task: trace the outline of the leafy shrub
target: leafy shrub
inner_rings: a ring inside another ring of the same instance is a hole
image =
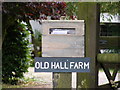
[[[2,81],[5,83],[17,84],[15,83],[17,82],[19,78],[23,77],[23,73],[26,72],[27,72],[28,66],[29,68],[30,56],[30,51],[28,46],[29,44],[28,38],[27,38],[29,34],[30,33],[26,30],[25,25],[21,24],[17,22],[15,22],[13,26],[12,24],[6,31],[6,36],[3,43],[2,48]]]

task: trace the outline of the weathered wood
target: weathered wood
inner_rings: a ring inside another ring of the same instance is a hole
[[[42,52],[43,57],[54,57],[52,56],[57,57],[79,57],[84,55],[84,36],[75,36],[77,35],[72,36],[64,35],[65,36],[61,35],[63,36],[59,35],[51,35],[53,36],[49,35],[51,36],[43,36],[43,41],[46,41],[44,42],[43,43],[43,48],[42,50],[43,54]]]
[[[84,20],[48,20],[44,20],[42,24],[43,31],[42,36],[43,34],[42,39],[42,57],[84,57]],[[72,73],[53,73],[53,89],[58,88],[66,88],[71,89],[72,87]],[[59,29],[66,28],[75,28],[75,34],[50,34],[50,29],[53,28],[51,29],[55,28],[53,29],[61,28]]]
[[[97,61],[101,63],[113,63],[111,64],[116,63],[116,64],[120,63],[120,54],[116,53],[112,54],[114,53],[109,54],[111,53],[106,53],[102,54],[98,54],[97,57]]]
[[[86,90],[90,88],[96,88],[98,84],[98,72],[96,60],[96,57],[98,53],[98,42],[99,38],[98,40],[99,24],[100,26],[99,21],[99,5],[96,3],[80,3],[79,6],[78,11],[79,9],[78,18],[81,19],[85,20],[85,46],[86,46],[85,49],[85,55],[86,57],[90,57],[91,59],[90,73],[77,73],[77,89],[80,90],[82,89],[80,88],[86,88]]]
[[[68,88],[68,90],[71,90],[72,86],[71,88],[72,85],[71,84],[72,79],[71,78],[72,76],[71,75],[73,74],[69,73],[53,73],[53,80],[54,78],[53,83],[53,90],[55,89],[56,90],[56,88]]]

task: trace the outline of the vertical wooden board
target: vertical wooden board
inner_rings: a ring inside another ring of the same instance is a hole
[[[90,73],[77,73],[77,89],[78,89],[82,90],[79,88],[96,88],[97,86],[97,71],[96,58],[98,51],[98,32],[99,28],[98,30],[99,26],[99,6],[95,3],[80,3],[79,6],[79,10],[80,14],[78,14],[78,18],[80,19],[84,19],[85,21],[85,47],[86,45],[85,50],[85,55],[86,57],[90,57],[91,59]]]
[[[72,76],[71,75],[73,74],[69,73],[53,73],[53,80],[54,78],[53,83],[53,90],[55,89],[56,90],[56,88],[62,88],[60,89],[67,88],[67,90],[71,90],[72,86],[71,88],[72,85],[71,84],[72,79],[71,78]]]

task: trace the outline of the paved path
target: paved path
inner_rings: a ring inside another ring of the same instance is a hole
[[[28,72],[24,74],[25,79],[26,78],[29,78],[34,79],[37,84],[38,82],[38,85],[33,87],[28,87],[31,88],[52,88],[52,73],[48,73],[44,72],[43,73],[39,72],[34,72],[34,68],[33,67],[29,67],[31,68],[28,68]]]

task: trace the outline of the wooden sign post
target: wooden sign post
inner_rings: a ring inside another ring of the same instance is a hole
[[[97,61],[96,63],[97,59],[98,49],[98,45],[99,39],[98,41],[99,34],[98,36],[99,32],[99,24],[100,26],[99,21],[100,13],[99,9],[99,5],[95,3],[79,3],[79,9],[78,7],[79,12],[78,17],[80,20],[82,20],[80,19],[85,20],[85,57],[90,57],[91,59],[91,64],[90,71],[91,69],[90,73],[78,73],[77,76],[77,86],[78,90],[82,90],[79,88],[88,88],[88,89],[89,90],[89,88],[94,88],[92,89],[97,88],[98,82],[98,76]]]
[[[98,36],[99,28],[99,5],[95,3],[78,3],[78,8],[79,12],[78,16],[79,20],[51,20],[43,21],[42,26],[43,33],[42,40],[42,57],[89,57],[91,58],[90,73],[77,73],[77,80],[76,85],[77,83],[77,89],[85,88],[87,89],[92,88],[96,88],[98,84],[98,72],[96,58],[97,60],[98,48],[98,40],[99,34]],[[72,73],[68,72],[62,73],[64,72],[59,72],[61,73],[53,73],[53,89],[56,88],[67,88],[71,89],[72,87],[71,82],[72,84]]]

